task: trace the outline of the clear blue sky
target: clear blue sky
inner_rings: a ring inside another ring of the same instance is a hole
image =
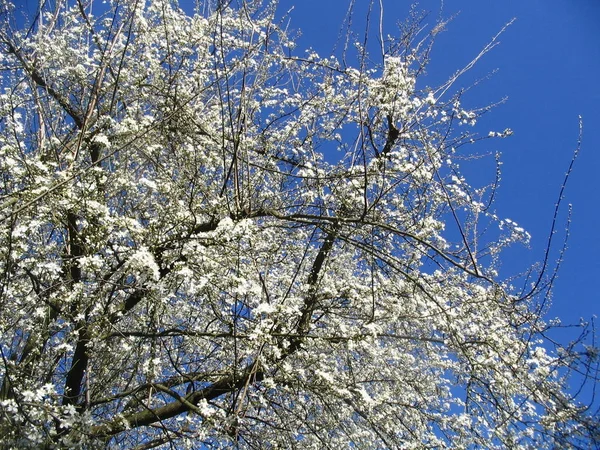
[[[467,87],[476,79],[498,69],[496,74],[470,91],[465,100],[466,106],[483,106],[508,96],[507,101],[482,119],[481,125],[491,130],[513,129],[514,134],[510,139],[488,141],[476,150],[502,151],[503,175],[496,208],[500,216],[510,218],[526,228],[532,235],[531,250],[508,253],[504,265],[511,274],[526,268],[530,262],[542,259],[556,200],[578,139],[578,115],[583,116],[584,130],[582,148],[566,191],[563,213],[570,202],[573,206],[572,221],[567,252],[555,288],[551,315],[563,318],[565,322],[578,322],[580,317],[587,319],[600,312],[597,281],[600,276],[600,236],[598,229],[600,202],[600,112],[600,0],[553,0],[501,1],[462,0],[444,2],[444,17],[456,16],[436,42],[425,83],[434,87],[468,63],[508,21],[517,19],[500,38],[501,44],[491,51],[458,86]],[[298,47],[311,46],[321,54],[328,54],[335,44],[340,24],[346,13],[348,1],[302,0],[280,0],[282,12],[293,6],[291,27],[303,31]],[[393,24],[406,18],[410,2],[384,0],[385,27],[391,35],[396,29]],[[428,23],[434,23],[440,9],[440,0],[426,0],[419,3],[419,9],[432,12]],[[556,250],[563,242],[565,213],[562,214],[556,238]],[[357,1],[357,9],[369,2]]]

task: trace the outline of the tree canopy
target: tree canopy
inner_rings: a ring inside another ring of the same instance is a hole
[[[13,448],[333,448],[586,448],[600,442],[597,411],[575,401],[569,379],[573,371],[596,383],[598,351],[581,340],[563,345],[548,340],[544,312],[554,273],[547,260],[519,279],[499,276],[503,250],[530,238],[525,230],[493,208],[499,173],[483,186],[473,186],[460,171],[464,161],[474,155],[471,144],[509,136],[511,130],[480,132],[472,125],[491,108],[471,109],[452,87],[460,72],[439,88],[419,84],[441,22],[425,30],[417,14],[388,36],[378,33],[353,34],[350,17],[340,50],[330,57],[296,48],[284,14],[273,0],[198,1],[194,15],[181,10],[172,0],[42,1],[38,13],[24,22],[22,10],[3,0],[0,21],[0,447]]]

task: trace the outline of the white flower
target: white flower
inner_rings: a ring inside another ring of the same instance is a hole
[[[105,148],[110,148],[111,144],[107,136],[106,135],[101,133],[95,136],[94,135],[93,142],[96,143],[100,144]]]
[[[265,313],[263,314],[268,314],[274,312],[276,309],[274,305],[267,303],[261,303],[261,304],[257,306],[254,310],[255,314],[259,315],[260,314]]]
[[[151,252],[149,252],[147,248],[141,246],[130,258],[128,262],[129,269],[135,272],[138,272],[155,281],[158,281],[160,277],[160,271],[154,257]]]

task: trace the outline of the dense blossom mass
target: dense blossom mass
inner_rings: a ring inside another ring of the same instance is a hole
[[[0,448],[315,448],[585,448],[600,439],[597,416],[573,399],[567,383],[570,369],[578,369],[593,381],[594,348],[549,346],[544,337],[548,327],[541,319],[546,274],[531,272],[524,291],[499,278],[499,264],[505,247],[529,239],[525,230],[492,210],[496,183],[474,188],[459,171],[472,142],[510,135],[510,129],[477,135],[473,126],[483,111],[463,108],[461,94],[451,95],[453,79],[437,89],[418,84],[436,28],[423,37],[419,22],[405,25],[397,37],[382,38],[379,49],[349,33],[344,51],[332,58],[296,49],[275,1],[199,2],[194,13],[181,11],[171,0],[93,2],[81,0],[47,2],[32,16],[3,0],[0,22]]]

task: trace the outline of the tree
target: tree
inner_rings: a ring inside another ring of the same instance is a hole
[[[367,38],[332,58],[296,51],[273,1],[200,2],[191,16],[168,0],[114,0],[101,5],[81,0],[45,1],[25,27],[14,4],[2,2],[0,126],[1,181],[0,270],[0,433],[5,448],[142,448],[333,448],[340,445],[361,448],[526,448],[587,447],[600,441],[597,415],[570,395],[569,375],[574,369],[596,382],[597,350],[578,341],[566,346],[549,346],[543,306],[553,274],[546,265],[529,275],[531,290],[521,291],[497,275],[503,249],[529,237],[515,222],[499,218],[492,208],[496,183],[477,188],[468,184],[458,167],[471,142],[510,135],[510,130],[479,136],[471,126],[486,111],[463,108],[461,93],[450,95],[453,79],[439,88],[420,88],[417,83],[441,23],[423,37],[418,16],[405,24],[398,38],[388,37],[374,53]]]

